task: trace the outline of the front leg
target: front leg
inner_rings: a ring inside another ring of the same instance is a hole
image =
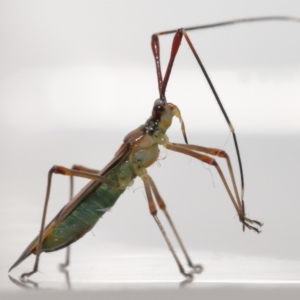
[[[236,211],[242,224],[248,228],[248,229],[256,231],[257,233],[261,233],[259,229],[252,224],[257,225],[260,227],[263,225],[261,222],[247,218],[244,211],[244,203],[240,199],[238,194],[234,177],[229,157],[223,150],[212,148],[208,148],[200,146],[194,145],[176,144],[167,142],[164,146],[168,149],[177,152],[182,153],[195,158],[207,164],[211,165],[215,167],[222,181]],[[234,196],[220,167],[216,160],[208,155],[200,153],[199,152],[207,153],[212,155],[226,158],[231,179],[235,192],[235,196]]]

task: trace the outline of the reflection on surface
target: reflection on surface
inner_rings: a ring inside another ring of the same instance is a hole
[[[20,280],[16,279],[10,275],[8,275],[9,278],[11,282],[15,284],[17,286],[24,289],[38,289],[39,287],[38,283],[37,283],[33,281],[28,279],[24,279],[20,278]],[[33,287],[30,287],[30,285],[31,283]]]
[[[43,289],[43,287],[40,287],[39,283],[36,282],[32,280],[27,277],[23,278],[21,277],[18,279],[17,279],[10,275],[8,275],[8,277],[12,283],[19,287],[23,289],[32,289]],[[68,290],[72,290],[69,272],[64,266],[60,265],[59,264],[59,269],[65,276],[65,280],[67,287]]]
[[[17,279],[10,275],[8,275],[9,279],[13,283],[18,287],[22,288],[23,289],[45,289],[45,287],[37,282],[33,280],[28,277],[21,277]],[[191,271],[187,274],[190,276],[186,276],[184,280],[180,281],[178,281],[178,287],[183,288],[190,284],[194,281],[194,276],[195,274],[199,274],[203,272],[203,268],[199,265],[197,265],[197,267],[191,269]],[[64,277],[67,288],[70,292],[72,289],[72,285],[69,271],[67,268],[69,265],[69,258],[68,254],[70,253],[70,249],[69,247],[67,253],[68,263],[60,264],[58,266],[58,270],[65,275],[64,276]]]
[[[65,275],[66,285],[67,283],[68,290],[71,290],[71,284],[69,271],[67,269],[67,265],[64,264],[60,264],[59,266],[59,270]],[[70,249],[69,247],[68,249]]]
[[[40,267],[41,272],[34,274],[30,281],[24,280],[19,281],[12,275],[10,275],[10,284],[5,284],[6,280],[3,277],[0,284],[7,289],[12,289],[11,281],[19,288],[50,290],[116,290],[120,289],[177,288],[181,287],[192,288],[198,288],[208,285],[253,285],[257,284],[264,285],[277,285],[300,286],[300,261],[270,259],[266,257],[256,257],[242,256],[225,253],[214,254],[207,252],[192,252],[193,257],[199,262],[202,257],[202,262],[206,267],[202,274],[194,275],[193,283],[189,280],[182,281],[182,276],[178,271],[168,251],[153,251],[152,255],[147,254],[131,255],[108,255],[100,257],[95,252],[90,254],[88,258],[84,257],[75,257],[68,269],[62,269],[62,273],[57,271],[57,257],[48,256],[48,260],[44,259]],[[18,271],[20,272],[14,274],[21,274],[24,268]]]
[[[32,290],[33,289],[37,290],[39,289],[43,289],[43,287],[40,287],[38,283],[28,278],[22,278],[21,276],[19,280],[15,278],[8,274],[9,280],[19,288],[27,290],[27,289]],[[192,283],[194,279],[193,273],[195,273],[194,269],[192,272],[191,270],[191,276],[186,277],[183,281],[179,282],[179,283],[178,287],[183,288]],[[72,288],[69,271],[65,268],[60,268],[60,271],[65,274],[65,279],[68,290],[71,292]]]

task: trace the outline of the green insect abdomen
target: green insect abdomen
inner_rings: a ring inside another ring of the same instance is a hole
[[[97,222],[105,213],[108,210],[115,204],[117,200],[124,191],[124,189],[119,189],[108,185],[102,182],[97,188],[87,195],[87,196],[65,219],[56,225],[51,233],[43,240],[42,247],[42,252],[49,252],[58,250],[67,246],[79,239],[94,227]],[[118,181],[116,173],[112,173],[107,176],[110,180]]]

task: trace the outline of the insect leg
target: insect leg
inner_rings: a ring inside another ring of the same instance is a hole
[[[72,170],[75,170],[87,173],[96,174],[100,172],[100,170],[91,169],[83,166],[81,165],[73,165],[72,168]]]
[[[60,264],[59,266],[61,271],[65,272],[66,271],[65,269],[70,263],[70,255],[71,245],[67,246],[66,251],[65,262]],[[71,201],[73,197],[74,185],[74,181],[73,176],[70,176],[70,193],[69,202]],[[73,170],[73,167],[72,168]]]
[[[242,164],[239,149],[235,132],[233,127],[209,76],[201,60],[187,34],[187,31],[191,31],[210,28],[232,25],[249,22],[274,21],[285,21],[300,22],[300,18],[288,16],[262,16],[264,17],[245,18],[226,21],[189,27],[184,28],[186,29],[170,30],[156,33],[151,36],[151,45],[156,67],[158,86],[160,97],[163,101],[166,101],[165,93],[175,58],[181,43],[182,35],[184,36],[196,59],[211,89],[228,125],[233,136],[235,146],[239,165],[241,181],[241,199],[243,207],[244,207],[243,197],[244,199],[244,178]],[[159,36],[167,35],[170,34],[175,34],[174,37],[169,62],[164,77],[162,76],[160,54]]]
[[[153,189],[152,188],[152,181],[149,175],[145,175],[141,176],[142,179],[143,180],[146,193],[150,212],[157,224],[169,248],[178,266],[180,271],[184,276],[189,278],[192,279],[192,274],[188,273],[186,273],[174,249],[162,225],[160,221],[157,216],[157,211],[156,206],[153,200],[152,193],[153,192],[154,193]]]
[[[240,199],[238,192],[235,178],[231,163],[230,158],[227,153],[223,150],[215,148],[211,148],[197,145],[187,145],[176,143],[172,143],[173,145],[178,146],[186,146],[185,148],[187,149],[194,150],[198,152],[203,152],[213,156],[217,156],[221,158],[225,158],[231,179],[232,184],[234,189],[236,200],[237,198],[238,206],[242,209],[243,204]]]
[[[203,269],[204,268],[200,265],[194,265],[191,260],[183,243],[168,212],[166,208],[166,205],[161,196],[153,180],[149,175],[148,177],[149,183],[151,187],[151,189],[155,197],[156,201],[160,208],[164,213],[175,235],[178,242],[186,258],[188,265],[192,268],[193,268],[196,273],[201,273]]]
[[[234,128],[231,123],[227,114],[217,93],[211,80],[201,60],[188,36],[186,31],[182,28],[182,33],[184,36],[194,55],[206,79],[210,87],[219,106],[229,127],[232,134],[235,146],[239,165],[241,181],[241,199],[243,203],[244,193],[244,179],[243,170],[240,153],[236,136]],[[244,203],[243,206],[244,208]]]
[[[100,172],[99,170],[92,169],[85,167],[81,165],[73,165],[71,170],[75,170],[87,173],[96,174]],[[70,252],[71,246],[69,245],[66,250],[66,254],[65,261],[64,263],[60,264],[60,268],[63,269],[67,267],[70,263]],[[74,180],[73,176],[70,176],[70,196],[69,201],[71,201],[73,197],[74,184]]]
[[[262,223],[258,222],[259,221],[252,220],[246,217],[244,212],[244,208],[241,204],[238,199],[235,199],[231,191],[224,175],[221,169],[216,160],[207,155],[201,154],[196,151],[203,151],[205,148],[206,153],[210,152],[214,153],[216,149],[211,149],[199,146],[189,145],[180,144],[166,143],[165,147],[173,151],[177,152],[182,153],[195,158],[203,162],[211,165],[215,167],[223,183],[232,202],[239,216],[241,223],[249,229],[256,231],[259,234],[260,230],[254,226],[249,224],[255,224],[262,227]],[[235,180],[232,176],[231,179]],[[230,167],[229,170],[230,173]],[[233,183],[234,186],[234,180]]]
[[[37,243],[36,252],[35,251],[36,257],[34,267],[32,271],[27,273],[23,273],[20,278],[28,277],[37,272],[38,271],[39,259],[41,252],[41,248],[45,230],[45,222],[50,193],[52,178],[52,174],[60,174],[68,176],[73,176],[85,178],[105,183],[112,186],[118,187],[119,184],[110,180],[105,177],[93,174],[70,169],[60,166],[54,166],[49,170],[48,174],[46,194],[41,224],[40,233]],[[21,257],[10,269],[10,270],[20,263],[24,258]]]
[[[172,69],[174,61],[180,46],[183,35],[184,36],[198,63],[201,69],[218,104],[229,127],[233,137],[235,147],[238,160],[240,173],[241,183],[241,198],[243,210],[244,210],[244,204],[243,200],[244,196],[244,179],[242,163],[238,144],[235,132],[233,127],[225,110],[221,101],[211,80],[201,60],[187,34],[184,29],[179,29],[175,31],[169,31],[157,33],[152,35],[152,51],[155,59],[157,75],[159,88],[160,98],[164,101],[166,101],[165,93],[169,79]],[[170,33],[175,33],[171,50],[171,53],[168,65],[166,70],[165,75],[162,80],[160,60],[159,53],[160,55],[159,44],[159,35],[169,34]],[[188,28],[191,30],[197,28]]]

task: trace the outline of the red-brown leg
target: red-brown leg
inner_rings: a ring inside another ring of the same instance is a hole
[[[193,269],[195,273],[201,273],[203,269],[202,265],[197,265],[193,264],[187,251],[183,243],[169,214],[166,208],[166,205],[161,196],[153,180],[150,176],[148,176],[149,184],[150,182],[151,189],[155,197],[156,201],[160,208],[164,213],[167,219],[182,250],[184,254],[188,264]]]
[[[28,277],[37,272],[38,271],[39,259],[41,253],[41,249],[45,227],[45,222],[50,193],[51,188],[52,176],[54,174],[60,174],[68,176],[73,176],[85,178],[105,183],[112,186],[118,187],[118,183],[114,182],[110,180],[105,177],[89,173],[87,173],[70,169],[60,166],[54,166],[49,170],[48,174],[47,187],[45,200],[41,224],[40,233],[36,250],[36,257],[33,270],[30,272],[21,274],[21,278]],[[11,269],[14,267],[12,265]]]
[[[189,27],[182,29],[164,31],[153,34],[151,38],[151,46],[155,62],[160,99],[166,102],[166,98],[165,94],[172,69],[183,35],[184,36],[188,44],[210,87],[228,125],[232,134],[238,160],[241,180],[241,196],[240,196],[243,209],[245,211],[243,197],[244,199],[244,177],[243,170],[239,148],[236,135],[234,129],[224,108],[213,84],[206,70],[187,33],[189,31],[211,28],[216,27],[232,25],[244,23],[267,21],[287,21],[300,22],[300,18],[285,16],[268,16],[266,17],[260,17],[237,19],[228,21]],[[160,36],[170,34],[174,34],[173,45],[172,43],[171,52],[167,68],[164,76],[162,76],[160,54],[159,36]],[[186,137],[185,140],[187,144]]]
[[[249,224],[255,224],[262,227],[262,223],[250,219],[245,216],[244,209],[243,205],[234,197],[223,173],[221,169],[216,160],[207,155],[202,154],[195,151],[190,148],[197,148],[197,146],[191,145],[177,144],[167,143],[165,146],[167,149],[188,155],[215,167],[219,175],[234,206],[239,216],[240,221],[244,225],[249,229],[256,231],[259,234],[260,230],[254,226]],[[199,148],[204,149],[204,147],[199,146]],[[211,152],[216,151],[213,148]],[[207,152],[209,148],[206,148]],[[235,180],[233,177],[231,179]]]
[[[140,178],[143,180],[147,198],[150,212],[157,224],[175,260],[181,273],[186,277],[190,278],[191,280],[194,276],[190,273],[185,272],[185,271],[173,247],[161,223],[157,216],[157,211],[156,206],[153,200],[152,193],[153,191],[151,182],[153,182],[149,176],[148,175],[144,175]]]

